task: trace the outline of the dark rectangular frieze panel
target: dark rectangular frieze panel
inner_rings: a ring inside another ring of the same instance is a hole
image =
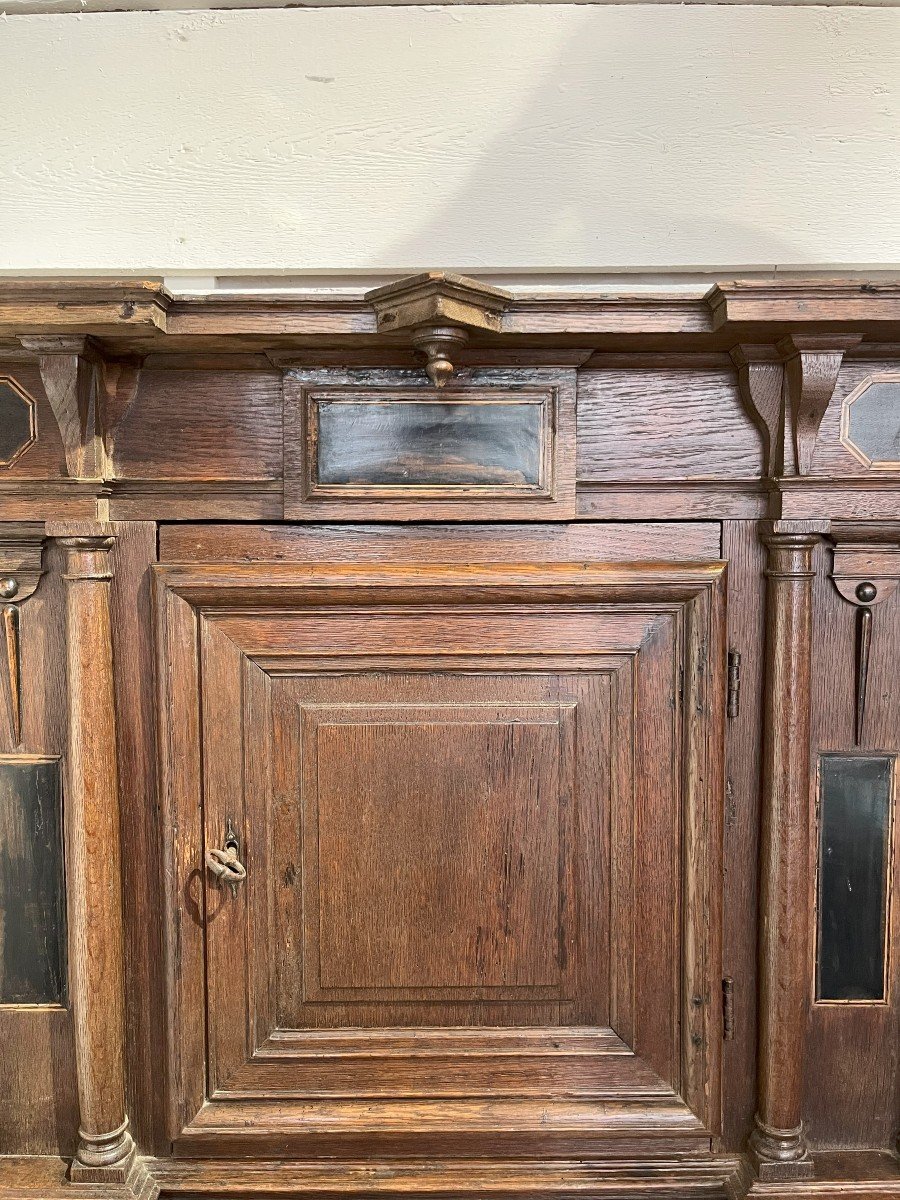
[[[575,514],[575,373],[566,367],[464,370],[440,390],[430,385],[422,372],[405,369],[349,370],[337,369],[287,370],[284,383],[285,421],[285,516],[291,519],[310,519],[541,520],[571,519]]]
[[[390,488],[461,486],[538,490],[543,484],[544,407],[540,402],[466,401],[440,401],[425,396],[416,400],[387,400],[376,395],[348,400],[321,396],[315,407],[317,427],[315,487],[338,487],[344,490],[362,486]]]
[[[885,999],[887,900],[886,879],[890,853],[891,808],[893,760],[890,756],[823,755],[820,767],[820,826],[818,908],[817,997],[819,1001],[881,1001]]]
[[[59,760],[32,757],[0,758],[0,925],[3,935],[0,945],[0,1004],[64,1004],[66,999],[66,931],[61,799]]]

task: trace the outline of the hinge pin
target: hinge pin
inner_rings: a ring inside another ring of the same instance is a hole
[[[726,1042],[734,1039],[734,982],[732,977],[726,977],[722,979],[723,1017],[723,1038]]]
[[[741,653],[732,649],[728,654],[727,669],[727,715],[730,720],[739,716],[740,706],[741,664]]]

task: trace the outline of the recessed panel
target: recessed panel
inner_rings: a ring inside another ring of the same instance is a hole
[[[66,940],[61,797],[58,759],[0,759],[0,1004],[62,1004],[65,999],[65,944]]]
[[[551,985],[558,980],[559,866],[558,723],[529,724],[509,722],[447,724],[425,722],[320,726],[318,736],[320,782],[318,855],[321,926],[321,983],[323,987],[466,987],[520,984]]]
[[[887,889],[891,822],[892,758],[885,756],[824,755],[820,763],[820,822],[817,998],[822,1001],[881,1001],[885,996]]]
[[[373,995],[407,989],[421,995],[435,989],[453,989],[460,999],[486,988],[510,993],[538,988],[545,1000],[556,996],[565,963],[566,817],[563,791],[561,710],[557,707],[489,713],[441,707],[395,709],[307,714],[306,756],[315,762],[315,814],[304,804],[304,874],[308,881],[306,945],[320,992],[363,990]]]
[[[291,519],[351,518],[453,520],[555,520],[575,516],[574,465],[575,373],[567,367],[462,369],[440,390],[424,381],[424,372],[406,369],[288,370],[284,380],[284,425],[285,517]]]

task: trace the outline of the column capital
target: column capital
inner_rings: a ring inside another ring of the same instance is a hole
[[[67,569],[63,578],[68,582],[87,580],[110,580],[113,574],[110,553],[116,544],[116,537],[106,534],[92,534],[63,537],[59,539],[61,545],[67,549]]]

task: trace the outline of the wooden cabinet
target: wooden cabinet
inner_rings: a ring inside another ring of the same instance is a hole
[[[167,871],[179,969],[169,979],[173,1020],[173,1136],[178,1154],[356,1155],[365,1150],[434,1155],[707,1154],[718,1127],[721,951],[720,914],[724,646],[722,564],[612,564],[591,561],[473,567],[318,563],[161,565],[157,574],[164,746],[179,747],[165,761],[166,827],[174,831]],[[237,885],[197,868],[205,853],[232,841],[247,874]]]
[[[705,296],[516,295],[432,272],[362,295],[172,297],[156,285],[5,280],[0,291],[0,1045],[0,1200],[690,1200],[885,1200],[900,1196],[900,766],[900,368],[900,287],[846,282],[720,283]]]

